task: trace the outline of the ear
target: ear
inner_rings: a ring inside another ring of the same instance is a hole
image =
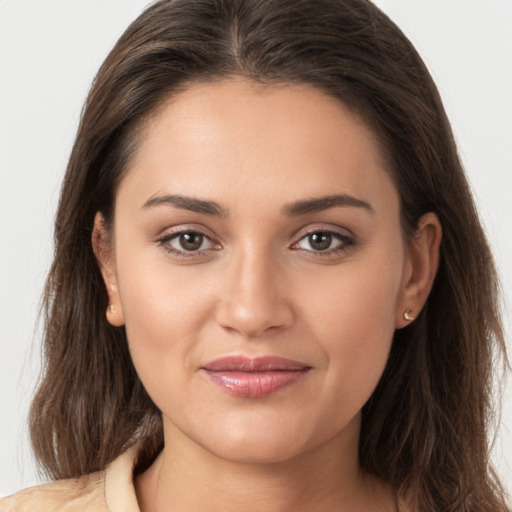
[[[109,299],[109,306],[106,312],[107,319],[110,324],[117,327],[124,325],[124,318],[118,290],[117,276],[115,270],[113,251],[108,235],[103,216],[99,211],[95,216],[92,237],[92,247],[103,278]]]
[[[430,212],[421,217],[417,230],[412,240],[407,246],[403,280],[397,307],[395,327],[400,328],[410,324],[418,315],[426,302],[432,288],[439,264],[439,253],[442,236],[442,227],[436,214]]]

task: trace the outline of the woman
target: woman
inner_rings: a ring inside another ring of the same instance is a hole
[[[393,23],[368,1],[207,0],[199,2],[166,0],[155,3],[124,34],[100,70],[86,105],[64,182],[56,225],[56,253],[46,290],[46,369],[31,411],[32,439],[37,456],[55,483],[22,492],[1,504],[8,510],[231,510],[494,510],[506,510],[503,492],[488,463],[487,432],[493,352],[505,350],[496,301],[496,280],[492,262],[437,91],[417,53]]]

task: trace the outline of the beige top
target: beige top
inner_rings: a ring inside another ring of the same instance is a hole
[[[110,464],[106,470],[74,479],[62,480],[40,485],[23,490],[9,497],[0,500],[0,512],[140,512],[137,502],[133,481],[133,470],[137,453],[137,444],[129,449]]]

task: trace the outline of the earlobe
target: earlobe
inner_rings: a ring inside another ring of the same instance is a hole
[[[440,246],[442,237],[442,228],[436,213],[429,212],[420,219],[416,233],[407,248],[406,263],[401,291],[397,307],[395,327],[401,328],[413,322],[423,307],[430,293],[438,270]]]
[[[124,325],[124,316],[120,307],[117,307],[113,304],[109,304],[108,308],[107,306],[106,316],[109,323],[114,326],[119,327]]]
[[[106,316],[109,323],[114,326],[120,326],[124,325],[124,317],[121,306],[118,290],[117,279],[112,252],[112,248],[109,239],[103,216],[99,211],[95,216],[91,243],[106,289],[109,299],[109,305],[106,312]]]

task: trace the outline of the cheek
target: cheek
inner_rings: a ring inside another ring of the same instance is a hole
[[[402,277],[401,268],[402,260],[393,252],[389,257],[385,254],[372,260],[347,262],[345,266],[326,278],[323,284],[317,279],[309,287],[307,312],[314,335],[324,352],[324,357],[330,368],[328,384],[343,402],[350,400],[355,408],[361,407],[371,395],[381,376],[386,365],[393,337],[397,304]]]
[[[191,370],[196,362],[194,356],[198,341],[198,334],[211,312],[212,302],[201,287],[202,278],[196,270],[193,279],[187,269],[181,268],[175,269],[161,254],[145,256],[143,250],[138,257],[124,257],[118,269],[119,289],[129,347],[134,364],[141,379],[150,394],[156,389],[160,388],[164,378],[171,382],[188,374],[183,369]]]
[[[153,332],[159,332],[161,336],[151,338],[146,342],[168,344],[170,340],[181,340],[191,326],[199,324],[204,312],[207,300],[199,300],[206,296],[205,289],[208,285],[208,271],[194,266],[176,265],[165,252],[165,250],[146,240],[141,236],[139,240],[120,229],[116,247],[117,256],[116,261],[117,276],[121,303],[126,322],[126,329],[133,334],[133,340],[143,339]]]

